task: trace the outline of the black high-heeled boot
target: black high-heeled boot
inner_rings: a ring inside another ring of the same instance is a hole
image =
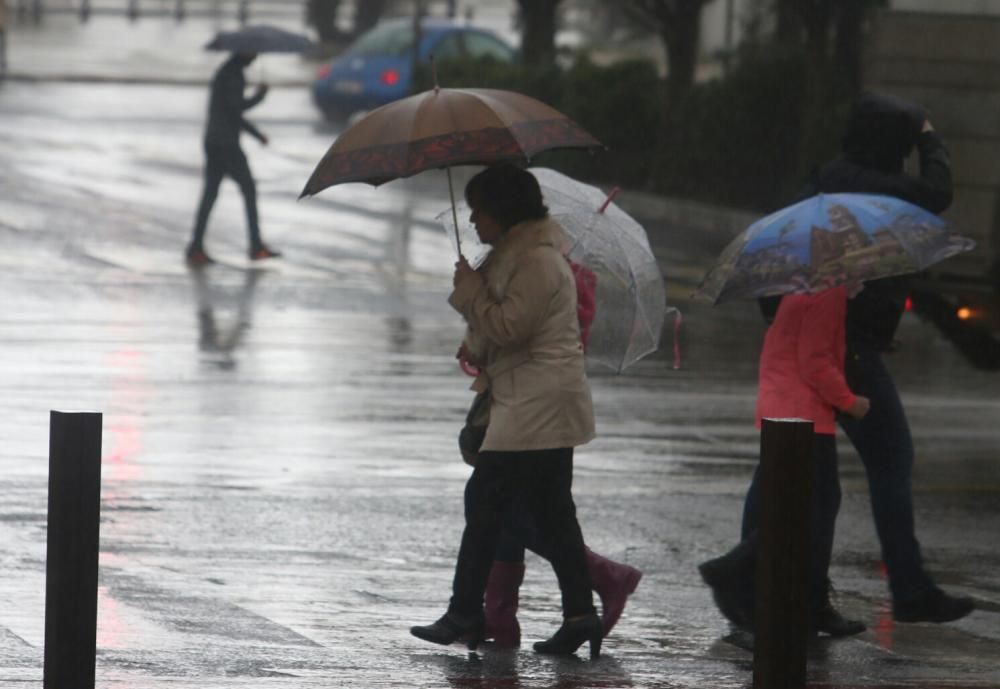
[[[600,617],[595,613],[574,621],[564,621],[562,625],[551,638],[534,644],[534,651],[545,654],[573,654],[585,641],[590,643],[590,656],[593,660],[599,657],[604,631]]]
[[[427,641],[443,645],[449,645],[462,639],[467,643],[469,650],[475,650],[484,637],[485,627],[485,618],[482,612],[471,615],[464,615],[448,612],[433,624],[422,626],[414,626],[409,630],[414,636]]]

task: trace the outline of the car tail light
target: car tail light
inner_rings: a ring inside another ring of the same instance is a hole
[[[398,71],[394,69],[387,69],[381,73],[380,78],[383,84],[390,86],[396,85],[400,79],[400,75]]]
[[[317,71],[317,78],[321,79],[325,79],[331,73],[332,69],[331,65],[327,64],[320,67]]]
[[[913,301],[911,296],[907,296],[905,300],[904,309],[907,313],[913,310]]]

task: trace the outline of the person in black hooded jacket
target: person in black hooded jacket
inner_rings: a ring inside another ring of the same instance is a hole
[[[195,267],[214,262],[204,250],[204,239],[209,215],[217,198],[220,185],[224,177],[229,176],[238,184],[244,198],[248,226],[249,242],[248,254],[251,260],[256,260],[277,257],[281,254],[265,245],[261,238],[257,211],[255,182],[239,142],[241,132],[245,130],[266,146],[268,138],[243,116],[244,111],[260,103],[267,93],[267,85],[258,86],[253,96],[246,98],[244,94],[246,85],[244,71],[257,57],[256,53],[235,52],[231,55],[216,72],[212,82],[207,121],[203,142],[205,154],[204,185],[191,239],[186,250],[186,261]]]
[[[939,589],[925,569],[914,525],[911,480],[914,452],[909,426],[895,384],[881,357],[893,349],[895,333],[904,311],[911,276],[898,276],[866,282],[863,291],[848,303],[846,326],[847,350],[846,375],[852,390],[871,399],[871,410],[862,420],[840,415],[838,421],[863,461],[867,476],[874,521],[888,575],[894,619],[899,622],[948,622],[965,616],[975,608],[971,599],[952,596]],[[802,193],[802,199],[820,193],[852,192],[882,194],[898,197],[934,213],[942,213],[952,202],[951,160],[940,136],[935,132],[922,108],[885,94],[865,93],[857,101],[850,116],[840,156],[817,169]],[[903,173],[904,160],[916,146],[920,167],[918,176]],[[744,513],[744,529],[749,528],[747,517],[756,509],[757,487],[752,485]],[[767,299],[760,304],[768,321],[776,310],[778,299]]]

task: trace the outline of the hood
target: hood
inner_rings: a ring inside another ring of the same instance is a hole
[[[926,117],[926,112],[919,106],[891,95],[876,93],[865,93],[856,102],[849,118],[842,146],[845,156],[852,162],[886,172],[900,172],[904,161],[916,144]]]

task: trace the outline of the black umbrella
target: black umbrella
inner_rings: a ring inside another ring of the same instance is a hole
[[[236,31],[221,31],[205,46],[206,50],[252,53],[303,53],[314,47],[314,43],[306,36],[287,31],[273,26],[259,25],[249,27]]]

